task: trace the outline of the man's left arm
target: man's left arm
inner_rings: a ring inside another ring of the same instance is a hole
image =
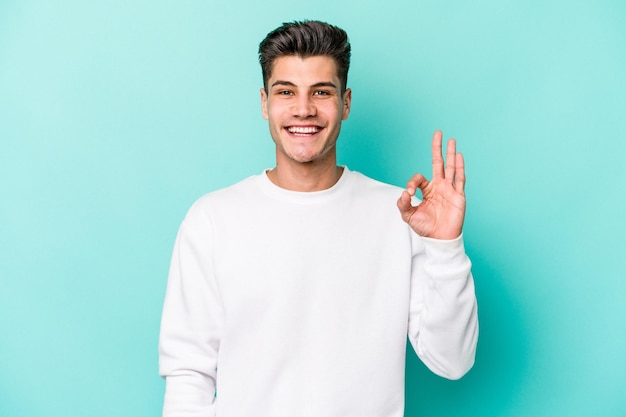
[[[438,131],[433,135],[432,148],[433,176],[431,182],[419,173],[413,176],[397,202],[402,218],[415,231],[414,246],[420,248],[414,252],[409,325],[409,338],[420,358],[435,373],[446,378],[459,379],[473,366],[478,334],[477,307],[470,261],[465,253],[462,234],[466,203],[464,190],[465,182],[464,162],[462,154],[456,152],[456,143],[452,138],[448,142],[445,167],[442,150],[442,133]],[[422,201],[417,205],[412,205],[412,199],[418,188],[422,194]]]

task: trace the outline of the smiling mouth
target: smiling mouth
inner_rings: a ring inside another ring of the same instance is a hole
[[[307,136],[311,136],[320,132],[322,129],[321,127],[315,126],[297,127],[299,126],[291,126],[286,128],[287,131],[292,134],[296,136],[301,136],[305,137]]]

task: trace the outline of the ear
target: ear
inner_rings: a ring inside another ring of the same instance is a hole
[[[262,114],[264,119],[268,120],[269,119],[268,112],[268,98],[267,93],[264,88],[260,89],[261,106]]]
[[[347,88],[343,95],[343,109],[342,120],[346,120],[348,117],[350,112],[351,106],[351,102],[352,98],[351,89]]]

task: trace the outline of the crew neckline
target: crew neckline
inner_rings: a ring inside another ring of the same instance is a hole
[[[282,188],[275,184],[269,179],[268,174],[269,169],[265,169],[257,177],[257,182],[263,192],[275,198],[289,202],[307,204],[322,202],[335,198],[348,184],[353,176],[347,166],[339,166],[343,168],[343,171],[337,182],[329,188],[323,190],[307,192],[305,191],[295,191]]]

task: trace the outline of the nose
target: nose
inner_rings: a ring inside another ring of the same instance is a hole
[[[302,118],[314,117],[316,114],[316,108],[311,97],[303,94],[299,96],[294,100],[293,111],[293,115],[297,117]]]

